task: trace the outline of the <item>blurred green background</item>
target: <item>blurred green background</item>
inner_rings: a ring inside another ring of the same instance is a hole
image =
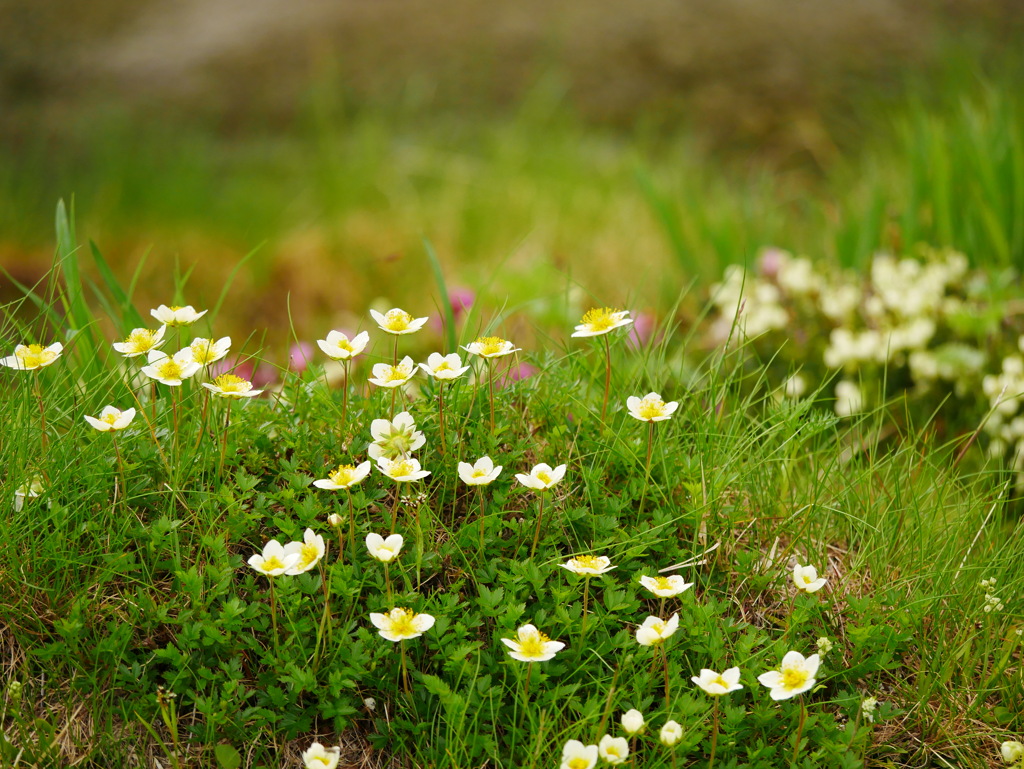
[[[729,262],[749,263],[768,244],[856,267],[881,248],[903,253],[919,242],[961,248],[975,264],[1018,269],[1024,261],[1024,136],[1020,116],[1024,61],[1024,10],[1018,0],[642,0],[546,0],[134,0],[0,0],[0,263],[15,279],[32,284],[52,262],[55,201],[74,197],[80,239],[93,239],[126,284],[145,255],[136,290],[141,308],[173,300],[175,271],[190,274],[185,301],[212,304],[239,259],[257,249],[236,278],[219,326],[244,338],[252,328],[289,329],[302,339],[359,322],[373,300],[431,313],[436,293],[422,242],[433,243],[451,284],[470,286],[494,312],[524,306],[538,317],[571,287],[589,302],[667,312],[686,288],[709,285]],[[1,299],[10,301],[18,292],[4,279]],[[268,345],[286,344],[287,333],[270,333]]]

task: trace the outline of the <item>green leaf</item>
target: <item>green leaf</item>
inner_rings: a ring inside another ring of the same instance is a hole
[[[225,744],[217,744],[214,749],[214,753],[220,769],[238,769],[242,763],[242,758],[239,752],[233,746]]]

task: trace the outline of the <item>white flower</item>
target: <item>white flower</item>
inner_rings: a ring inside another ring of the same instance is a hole
[[[835,390],[835,396],[836,400],[834,408],[837,416],[842,417],[849,417],[863,410],[864,404],[864,400],[863,395],[858,385],[851,381],[844,380],[837,383]]]
[[[658,393],[651,392],[642,398],[631,396],[627,399],[627,408],[630,415],[639,420],[649,422],[663,421],[669,419],[679,406],[678,402],[664,402]]]
[[[724,671],[720,674],[708,669],[702,669],[699,676],[692,676],[691,681],[712,697],[718,697],[744,687],[739,683],[740,675],[740,670],[737,666]]]
[[[371,459],[377,460],[383,457],[394,459],[405,457],[425,444],[425,438],[422,432],[415,430],[416,426],[413,417],[407,412],[401,412],[390,421],[386,419],[376,419],[372,421],[370,429],[373,442],[368,446],[367,453]]]
[[[136,414],[136,410],[132,408],[122,411],[110,405],[103,407],[98,417],[99,418],[85,415],[84,418],[90,425],[101,432],[116,431],[122,430],[129,426]]]
[[[63,350],[63,344],[55,343],[45,347],[39,344],[17,345],[13,355],[0,358],[0,365],[19,370],[34,370],[51,365],[59,357]]]
[[[328,525],[335,528],[341,527],[344,523],[344,519],[340,515],[336,513],[331,513],[327,518]]]
[[[1004,741],[1000,747],[1001,754],[1004,761],[1008,764],[1013,764],[1024,761],[1024,744],[1018,741]]]
[[[694,583],[686,583],[684,578],[679,575],[671,575],[666,577],[662,576],[655,577],[643,576],[639,577],[639,582],[647,589],[657,596],[664,598],[673,597],[683,592],[692,587]]]
[[[435,622],[435,617],[424,613],[418,614],[409,609],[395,608],[386,614],[378,613],[370,613],[370,619],[383,638],[393,642],[397,642],[418,637],[431,628]]]
[[[302,758],[305,769],[336,769],[339,763],[340,755],[340,747],[336,746],[328,749],[318,742],[314,742],[311,747],[302,753]]]
[[[398,335],[411,334],[421,329],[428,319],[428,317],[414,318],[407,312],[398,308],[394,308],[384,313],[371,309],[370,314],[381,329],[391,334]]]
[[[155,331],[144,328],[133,329],[124,342],[113,343],[113,348],[118,352],[129,358],[146,354],[157,348],[163,343],[166,326],[162,325]]]
[[[371,469],[370,461],[365,461],[357,466],[347,465],[339,465],[334,471],[330,473],[327,479],[320,479],[314,480],[313,485],[318,488],[330,490],[348,489],[362,481],[369,473]]]
[[[865,720],[870,723],[874,723],[874,714],[879,702],[875,697],[866,697],[861,704],[861,714]]]
[[[201,365],[195,362],[190,348],[185,348],[170,356],[160,350],[151,350],[148,355],[148,365],[141,368],[142,372],[151,378],[169,386],[180,386],[184,380],[191,377],[200,370]]]
[[[600,739],[598,747],[600,757],[609,764],[619,764],[624,762],[629,754],[629,750],[628,741],[622,737],[615,737],[606,734]]]
[[[213,383],[201,382],[202,386],[222,398],[246,398],[255,397],[261,394],[264,390],[254,390],[251,382],[232,374],[223,374],[216,377]]]
[[[411,357],[406,356],[396,365],[381,363],[374,364],[372,368],[372,376],[367,380],[372,384],[389,389],[398,387],[409,381],[415,373],[415,366]]]
[[[819,590],[826,584],[827,578],[823,577],[819,578],[816,569],[813,565],[801,566],[798,564],[794,567],[792,576],[794,583],[798,590],[809,593],[813,593]]]
[[[794,399],[798,399],[806,393],[807,387],[807,382],[801,374],[797,373],[789,377],[783,384],[783,393],[787,398]]]
[[[38,497],[44,490],[41,477],[37,474],[16,489],[14,493],[14,511],[19,512],[23,509],[25,500]]]
[[[824,656],[832,650],[834,646],[830,639],[826,637],[819,637],[816,642],[816,647],[820,656]]]
[[[683,736],[683,730],[680,724],[674,720],[669,720],[663,726],[660,731],[659,738],[663,744],[670,747],[676,744]]]
[[[648,616],[642,625],[637,628],[636,635],[637,642],[643,646],[649,646],[661,644],[677,630],[679,621],[679,614],[675,613],[666,621],[654,616]]]
[[[536,490],[542,491],[550,488],[563,479],[566,469],[565,463],[553,469],[545,463],[540,463],[532,468],[529,474],[516,474],[516,478],[523,485]]]
[[[384,563],[389,563],[400,554],[404,539],[400,534],[393,534],[385,538],[378,534],[370,532],[366,537],[366,546],[370,555],[375,559]]]
[[[462,347],[470,353],[485,358],[492,358],[505,356],[519,351],[519,348],[515,348],[513,343],[498,337],[481,337],[468,345]]]
[[[377,467],[381,472],[397,482],[407,482],[420,480],[430,475],[430,471],[422,471],[419,461],[413,458],[405,458],[390,460],[381,456],[377,461]]]
[[[779,670],[772,670],[758,676],[758,681],[770,689],[770,697],[774,700],[788,699],[811,689],[816,681],[815,677],[820,664],[820,658],[816,653],[806,658],[797,651],[790,651],[784,655]]]
[[[268,576],[279,576],[285,574],[297,564],[301,557],[299,553],[286,554],[282,545],[276,540],[271,540],[265,544],[261,554],[255,554],[250,557],[247,562],[252,568]]]
[[[160,305],[159,307],[151,311],[151,316],[166,326],[180,326],[191,325],[196,322],[199,318],[206,314],[207,310],[196,312],[194,308],[190,305],[184,307]]]
[[[627,734],[632,735],[638,734],[644,729],[645,723],[643,715],[637,709],[631,709],[621,716],[621,723],[624,730]]]
[[[333,330],[327,334],[326,340],[317,340],[318,347],[332,360],[348,360],[363,352],[369,340],[368,332],[364,331],[356,335],[350,340],[346,334]]]
[[[440,380],[452,380],[456,379],[469,370],[470,366],[463,366],[460,356],[455,352],[445,356],[435,352],[428,356],[427,362],[418,364],[421,369],[430,376]]]
[[[296,575],[307,572],[314,568],[326,552],[325,542],[322,536],[317,534],[311,529],[307,528],[304,533],[304,540],[300,542],[290,542],[283,547],[286,557],[297,553],[299,557],[295,564],[284,573],[288,575]]]
[[[473,486],[485,486],[496,481],[503,468],[500,464],[496,466],[490,457],[481,457],[475,463],[459,462],[459,475],[463,483]]]
[[[598,745],[585,745],[577,740],[570,740],[564,745],[560,769],[593,769],[598,759]]]
[[[572,558],[567,562],[559,565],[580,576],[595,576],[605,573],[617,567],[612,566],[610,560],[607,556],[600,556],[585,555]]]
[[[572,337],[591,337],[605,334],[617,328],[632,324],[633,320],[628,317],[629,310],[619,311],[608,308],[594,308],[585,313],[580,324],[576,326]]]
[[[231,337],[224,337],[215,341],[203,338],[194,338],[190,345],[194,360],[201,365],[207,366],[224,358],[230,349],[231,341]]]
[[[550,640],[548,636],[531,624],[526,624],[517,629],[515,640],[502,638],[501,642],[510,648],[509,655],[514,659],[526,662],[540,662],[552,659],[556,653],[565,647],[564,643]]]

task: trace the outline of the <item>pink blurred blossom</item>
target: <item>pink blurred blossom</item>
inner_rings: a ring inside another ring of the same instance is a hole
[[[475,301],[475,292],[468,288],[462,287],[454,287],[449,290],[448,298],[452,311],[454,320],[457,324],[461,318],[473,305]],[[430,326],[439,333],[443,331],[444,315],[443,311],[440,315],[431,317]]]
[[[501,380],[500,385],[502,387],[508,386],[509,384],[535,376],[539,371],[536,367],[528,363],[522,363],[510,366],[505,372]]]
[[[289,368],[300,374],[304,372],[314,357],[314,348],[312,344],[305,341],[293,343],[289,349]]]
[[[627,343],[632,349],[638,350],[645,346],[651,339],[657,325],[657,319],[655,313],[648,311],[640,311],[636,316],[628,332]]]
[[[766,247],[760,253],[758,259],[758,271],[765,277],[769,279],[774,279],[784,263],[788,255],[784,250],[773,247]]]

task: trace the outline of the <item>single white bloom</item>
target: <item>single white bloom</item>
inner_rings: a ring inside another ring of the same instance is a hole
[[[468,345],[463,346],[463,349],[472,354],[485,358],[493,358],[505,356],[519,351],[512,342],[503,339],[498,337],[481,337]]]
[[[772,670],[758,676],[758,681],[771,689],[770,696],[773,700],[780,700],[787,699],[810,690],[816,682],[815,676],[818,670],[820,663],[819,655],[813,654],[806,658],[798,652],[790,651],[783,657],[779,670]]]
[[[627,408],[630,415],[639,420],[649,422],[663,421],[669,419],[678,408],[678,402],[664,402],[658,393],[650,392],[642,398],[634,396],[627,398]]]
[[[141,368],[142,372],[151,378],[169,386],[180,386],[184,379],[189,378],[199,371],[202,366],[195,362],[190,348],[185,348],[170,356],[160,350],[151,350],[148,354],[148,365]]]
[[[194,338],[190,345],[194,360],[201,365],[207,366],[224,358],[229,351],[231,343],[231,337],[224,337],[215,341],[203,338]]]
[[[794,566],[793,575],[793,581],[798,590],[809,593],[813,593],[818,591],[826,584],[827,578],[823,577],[819,578],[816,569],[813,565],[803,566],[798,564]]]
[[[702,669],[699,676],[691,676],[691,681],[712,697],[718,697],[736,690],[744,688],[739,682],[741,673],[737,666],[724,671],[720,674],[708,669]]]
[[[873,723],[874,721],[874,714],[879,703],[875,697],[866,697],[861,704],[861,713],[866,722]]]
[[[14,493],[14,511],[19,512],[23,509],[25,500],[38,497],[44,490],[41,477],[37,474],[16,489]]]
[[[1000,749],[1003,760],[1008,764],[1013,764],[1024,761],[1024,744],[1015,740],[1013,741],[1005,741],[1001,744]]]
[[[864,398],[861,390],[855,382],[844,380],[837,383],[835,389],[835,398],[836,400],[834,408],[836,415],[840,417],[848,417],[853,415],[862,411],[864,407]]]
[[[406,356],[395,366],[385,363],[374,364],[372,368],[372,376],[367,380],[372,384],[389,389],[401,386],[410,380],[416,372],[412,357]]]
[[[261,554],[254,554],[247,561],[252,568],[268,576],[279,576],[285,574],[299,562],[301,556],[297,553],[285,554],[283,545],[276,540],[271,540],[265,544]]]
[[[101,432],[116,431],[122,430],[129,426],[136,414],[136,409],[132,408],[122,411],[110,405],[103,407],[98,417],[94,417],[86,415],[83,417],[90,425]]]
[[[368,332],[364,331],[357,334],[350,340],[346,334],[333,330],[327,334],[326,340],[317,340],[318,347],[332,360],[349,360],[363,352],[369,340]]]
[[[421,369],[430,376],[440,380],[455,380],[470,369],[469,365],[463,366],[460,356],[455,352],[445,356],[435,352],[428,356],[427,362],[418,364]]]
[[[302,542],[291,542],[283,546],[286,557],[298,553],[299,559],[285,574],[294,576],[309,571],[314,568],[326,552],[326,546],[322,535],[318,535],[312,529],[307,528],[304,533],[304,538]]]
[[[212,383],[202,382],[202,386],[222,398],[246,398],[255,397],[261,394],[264,390],[254,390],[251,382],[232,374],[223,374],[216,377]]]
[[[673,597],[680,594],[693,586],[694,583],[687,583],[683,577],[679,575],[671,575],[666,577],[662,576],[655,577],[643,576],[639,577],[639,582],[656,596],[664,598]]]
[[[307,750],[302,753],[302,758],[305,769],[336,769],[339,763],[340,757],[340,747],[336,746],[331,748],[326,748],[318,742],[314,742]]]
[[[783,386],[783,393],[787,398],[794,399],[799,399],[806,393],[808,385],[804,377],[801,374],[797,373],[789,377],[785,382]]]
[[[676,744],[683,736],[683,730],[680,724],[674,720],[669,720],[663,726],[660,731],[659,738],[663,744],[670,747]]]
[[[45,347],[39,344],[17,345],[13,355],[0,358],[0,365],[19,370],[34,370],[51,365],[62,353],[64,346],[60,343],[55,343]]]
[[[566,469],[565,464],[552,468],[545,463],[540,463],[532,468],[529,474],[516,474],[516,478],[523,485],[536,490],[542,491],[550,488],[563,479]]]
[[[167,306],[162,304],[157,308],[151,311],[151,316],[166,326],[181,326],[192,325],[201,317],[207,313],[207,309],[197,313],[191,305],[183,306]]]
[[[630,735],[634,735],[639,733],[644,729],[645,723],[643,715],[637,709],[631,709],[622,715],[621,720],[621,724],[624,730]]]
[[[552,659],[556,653],[565,647],[565,643],[549,640],[551,639],[530,623],[517,628],[516,639],[499,639],[510,649],[509,654],[513,659],[526,662],[540,662]]]
[[[578,575],[587,577],[603,574],[617,567],[611,565],[610,559],[606,556],[599,556],[585,555],[572,558],[567,562],[559,565]]]
[[[371,461],[365,461],[357,466],[347,465],[340,465],[325,479],[314,480],[313,485],[321,489],[332,490],[348,489],[362,481],[369,473],[371,469]]]
[[[383,457],[394,459],[406,457],[412,452],[422,447],[426,440],[422,432],[417,430],[413,417],[407,412],[399,412],[393,420],[381,419],[373,420],[370,428],[373,441],[368,447],[367,452],[371,459],[377,460]]]
[[[598,745],[585,745],[577,740],[570,740],[564,745],[560,769],[593,769],[598,759]]]
[[[394,308],[384,313],[371,309],[370,314],[381,329],[391,334],[398,335],[411,334],[421,329],[428,319],[427,317],[414,318],[407,312],[398,308]]]
[[[643,646],[649,646],[661,644],[677,630],[679,621],[679,614],[675,613],[666,621],[654,616],[648,616],[642,625],[637,628],[636,635],[637,642]]]
[[[418,614],[409,609],[395,608],[387,613],[370,613],[370,619],[383,638],[393,642],[397,642],[418,637],[431,628],[436,620],[433,616],[424,613]]]
[[[384,563],[388,563],[395,559],[400,553],[403,545],[403,537],[398,534],[393,534],[385,538],[378,534],[370,532],[366,537],[366,546],[371,556],[375,559]]]
[[[602,759],[608,763],[613,765],[623,763],[627,758],[629,754],[629,750],[628,741],[622,737],[615,737],[605,734],[598,743],[599,754]]]
[[[377,461],[377,467],[381,472],[397,482],[404,482],[417,481],[429,476],[432,472],[422,470],[419,461],[413,458],[407,458],[391,460],[381,456]]]
[[[458,473],[462,481],[468,485],[488,485],[498,478],[504,466],[495,466],[489,456],[484,456],[471,465],[465,462],[458,463]]]
[[[606,334],[613,330],[634,323],[628,316],[630,311],[626,310],[620,311],[609,308],[594,308],[585,313],[580,324],[575,326],[575,330],[571,337],[592,337]]]
[[[157,348],[163,343],[166,326],[162,325],[155,331],[144,328],[133,329],[124,342],[113,343],[113,348],[118,352],[129,358],[147,354],[152,350]]]

